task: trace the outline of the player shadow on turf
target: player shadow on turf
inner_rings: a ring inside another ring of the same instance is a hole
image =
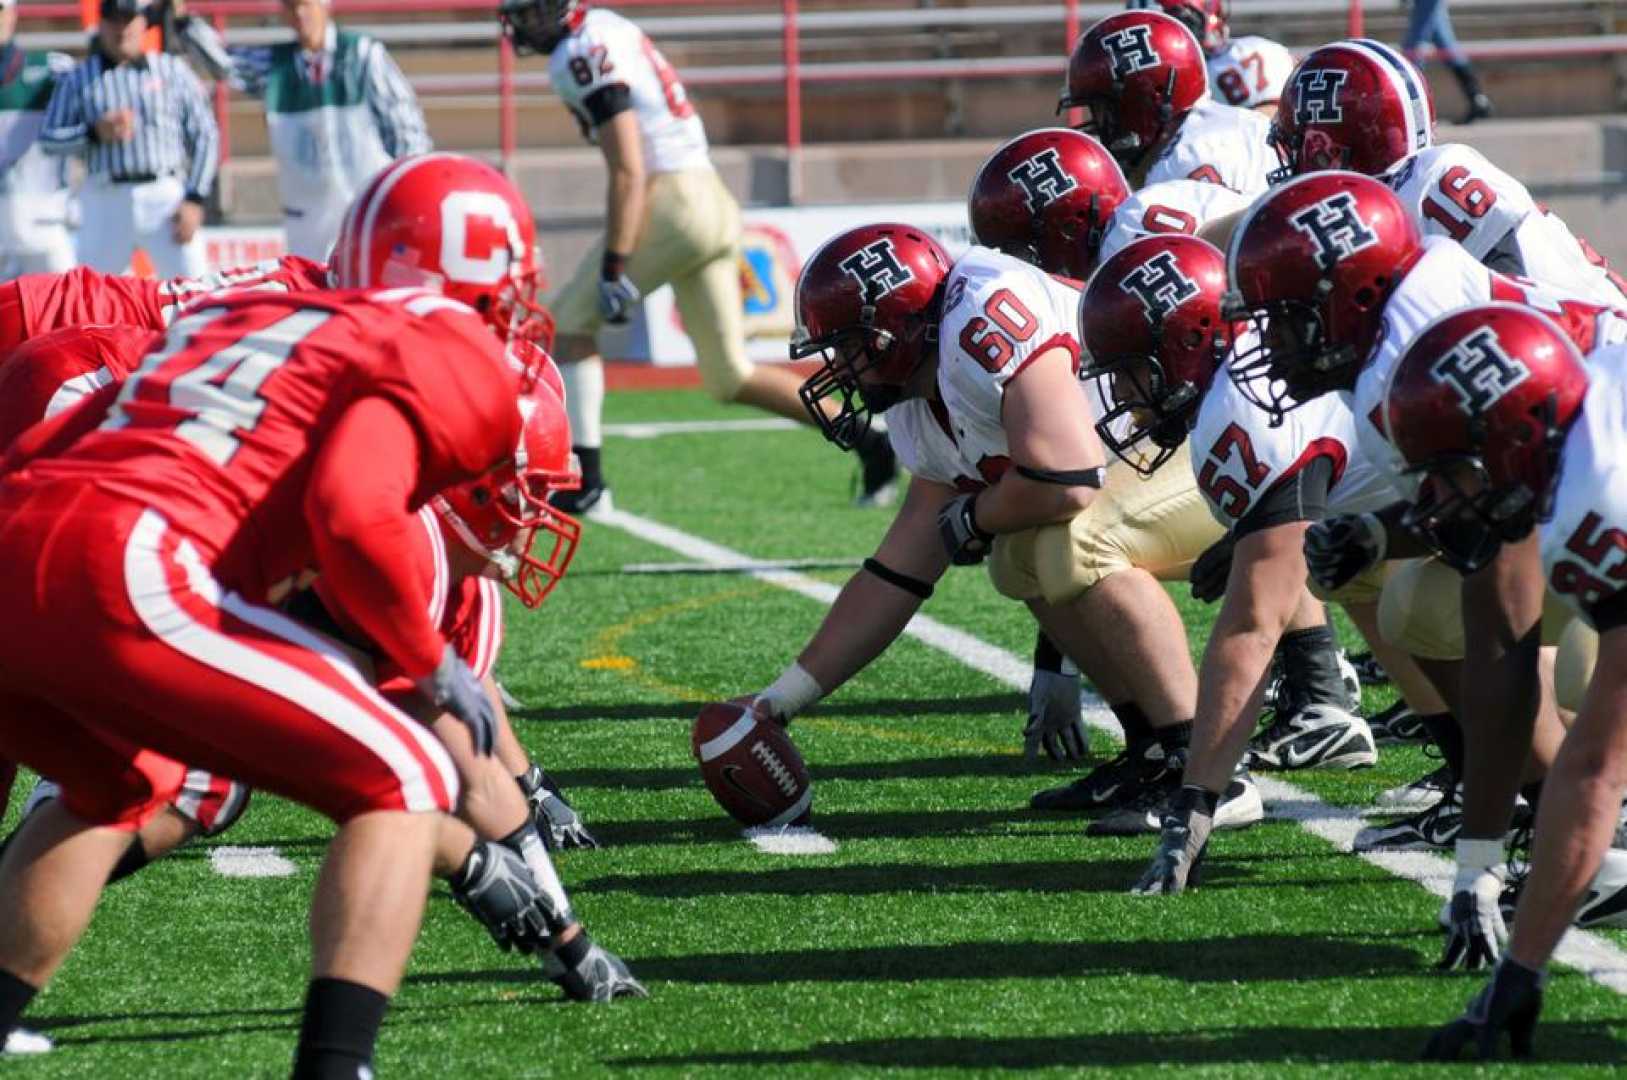
[[[802,1050],[722,1052],[684,1055],[624,1057],[605,1061],[606,1066],[626,1068],[695,1068],[733,1066],[782,1069],[817,1065],[890,1070],[901,1069],[1091,1067],[1122,1065],[1187,1066],[1195,1064],[1416,1062],[1432,1027],[1272,1027],[1211,1028],[1162,1034],[1136,1033],[996,1038],[944,1036],[819,1043]],[[1620,1062],[1627,1049],[1604,1021],[1545,1023],[1537,1030],[1535,1064]],[[1442,1017],[1452,1010],[1442,1005]]]

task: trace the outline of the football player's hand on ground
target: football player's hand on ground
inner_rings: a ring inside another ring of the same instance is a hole
[[[1131,892],[1141,896],[1179,894],[1194,882],[1193,875],[1205,852],[1207,840],[1212,829],[1216,796],[1197,787],[1188,785],[1181,788],[1172,800],[1163,820],[1159,846],[1146,870]]]
[[[1425,1047],[1423,1057],[1428,1060],[1454,1061],[1458,1059],[1463,1048],[1472,1045],[1481,1061],[1497,1057],[1503,1032],[1508,1034],[1512,1056],[1518,1058],[1532,1056],[1534,1031],[1542,1006],[1544,976],[1506,957],[1497,966],[1490,981],[1469,1003],[1463,1015],[1436,1030]]]
[[[1458,867],[1453,893],[1449,905],[1450,918],[1447,941],[1437,967],[1447,970],[1461,967],[1467,970],[1477,970],[1496,963],[1508,936],[1500,906],[1503,878],[1504,851],[1501,840],[1480,840],[1461,838],[1456,843]]]
[[[632,974],[623,960],[591,940],[584,930],[545,957],[543,972],[574,1001],[605,1003],[620,997],[648,997],[648,991]]]
[[[534,777],[526,789],[526,797],[532,813],[533,820],[549,851],[596,848],[601,846],[588,830],[578,813],[564,796],[556,783],[539,767],[533,765]]]
[[[1375,514],[1366,513],[1336,515],[1310,525],[1304,538],[1304,553],[1310,578],[1322,588],[1329,591],[1337,590],[1381,561],[1386,551],[1387,539],[1383,524]]]
[[[1033,673],[1028,696],[1028,720],[1023,730],[1026,759],[1035,761],[1042,750],[1054,761],[1080,762],[1088,755],[1088,742],[1083,725],[1079,673],[1069,663],[1066,670],[1059,672],[1036,667]]]

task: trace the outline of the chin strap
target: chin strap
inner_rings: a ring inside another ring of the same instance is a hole
[[[442,497],[437,496],[430,501],[436,513],[449,526],[460,541],[471,550],[498,567],[505,580],[512,580],[521,570],[520,560],[511,553],[493,550],[482,544],[465,522]]]

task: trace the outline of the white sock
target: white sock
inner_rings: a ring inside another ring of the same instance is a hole
[[[605,382],[602,360],[595,358],[559,365],[566,388],[566,404],[574,446],[597,448],[602,445],[602,411],[605,392]]]

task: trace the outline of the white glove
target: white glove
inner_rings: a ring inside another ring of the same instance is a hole
[[[1079,676],[1076,668],[1065,662],[1063,672],[1055,672],[1036,667],[1033,673],[1028,696],[1029,716],[1024,728],[1025,756],[1029,761],[1036,760],[1042,748],[1051,759],[1058,761],[1082,761],[1087,753],[1088,743],[1083,726]]]
[[[617,325],[628,323],[632,310],[641,300],[641,292],[625,272],[626,257],[607,252],[603,260],[598,288],[599,307],[606,323]]]
[[[1447,942],[1438,966],[1441,970],[1462,967],[1467,970],[1476,970],[1495,963],[1508,936],[1499,901],[1503,887],[1506,858],[1501,840],[1459,838],[1456,843],[1457,873],[1450,905],[1450,923]]]

